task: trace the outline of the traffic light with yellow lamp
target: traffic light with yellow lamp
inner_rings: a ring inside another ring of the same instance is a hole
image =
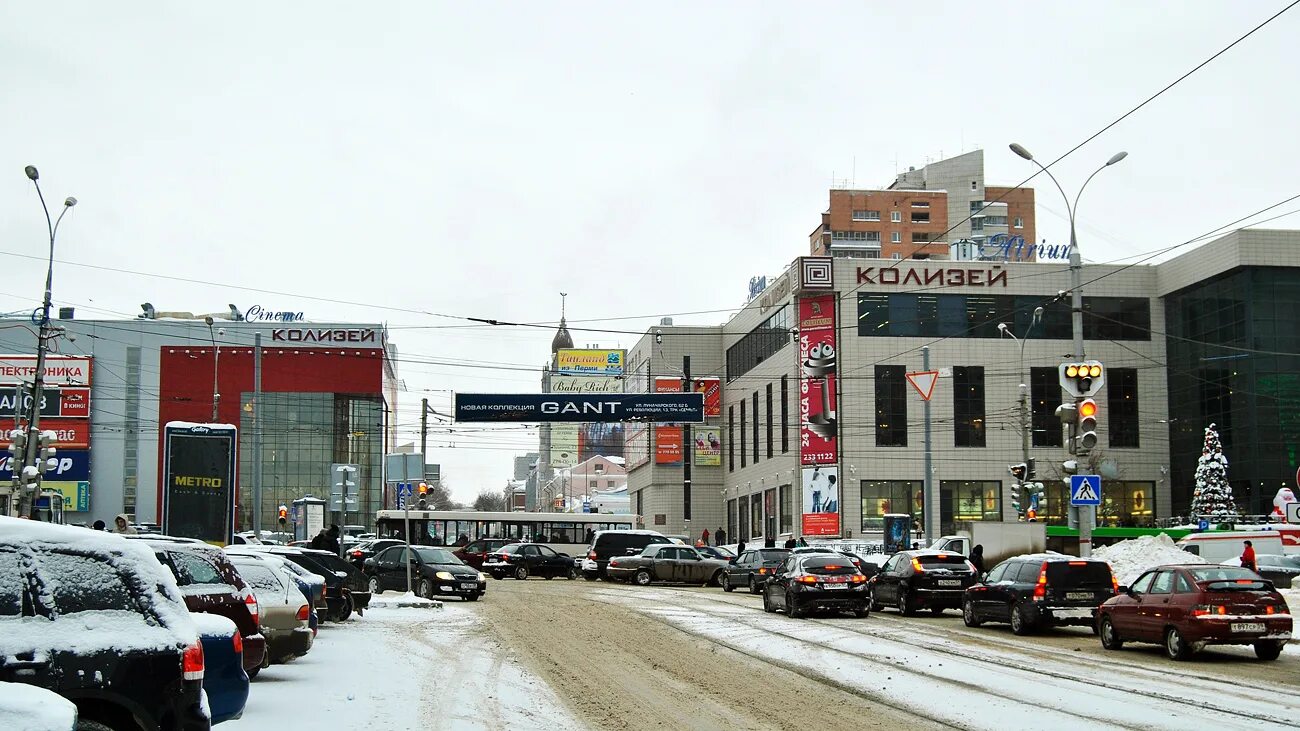
[[[278,523],[282,529],[287,525],[288,513],[288,508],[284,505],[280,505],[278,509]]]
[[[1064,363],[1060,364],[1058,369],[1060,386],[1068,393],[1077,398],[1085,398],[1093,396],[1099,391],[1105,380],[1105,372],[1103,364],[1098,361],[1092,360],[1088,361]]]
[[[428,505],[427,494],[428,496],[429,487],[426,482],[420,482],[417,486],[417,507],[422,510],[427,509]]]
[[[1085,454],[1097,445],[1098,440],[1097,429],[1098,406],[1095,400],[1086,398],[1078,403],[1077,410],[1078,425],[1077,430],[1077,445],[1078,453]]]

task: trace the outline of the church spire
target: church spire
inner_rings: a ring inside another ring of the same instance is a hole
[[[569,349],[575,347],[572,338],[567,328],[566,317],[566,307],[567,293],[560,292],[562,300],[561,317],[558,328],[551,345],[553,354],[557,353],[559,349]]]

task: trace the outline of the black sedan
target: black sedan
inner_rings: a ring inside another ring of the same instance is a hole
[[[878,610],[887,605],[896,607],[900,614],[909,615],[922,607],[940,615],[944,609],[961,609],[965,590],[979,581],[975,569],[965,557],[956,553],[916,550],[899,552],[893,555],[870,581],[869,594],[872,608]]]
[[[400,539],[382,538],[384,539],[370,539],[361,541],[349,547],[345,551],[346,559],[356,566],[358,570],[363,570],[365,560],[372,557],[387,548],[398,545],[405,545],[405,541]]]
[[[751,594],[758,594],[768,579],[790,555],[790,551],[782,549],[756,549],[745,551],[724,569],[719,581],[724,591],[730,592],[739,587],[747,587]]]
[[[763,607],[766,612],[784,611],[791,618],[801,617],[812,611],[822,609],[826,610],[851,611],[859,618],[867,617],[869,610],[865,588],[867,578],[843,556],[838,554],[809,553],[790,555],[763,586]]]
[[[564,553],[558,553],[547,546],[533,543],[515,543],[504,546],[489,554],[483,563],[483,571],[499,580],[508,575],[520,580],[525,580],[531,575],[541,576],[547,579],[562,577],[572,580],[578,577],[578,570],[573,558]]]
[[[386,590],[405,591],[407,584],[407,567],[409,562],[413,591],[422,598],[431,599],[435,596],[456,596],[466,601],[476,601],[486,592],[486,580],[483,574],[459,561],[449,549],[423,546],[402,546],[389,547],[364,562],[372,593],[381,593]]]

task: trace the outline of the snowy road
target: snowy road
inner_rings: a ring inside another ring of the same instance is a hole
[[[900,617],[888,611],[862,619],[827,617],[798,620],[762,613],[759,597],[710,589],[535,580],[493,582],[483,602],[448,602],[443,610],[381,609],[341,626],[326,626],[311,654],[288,665],[269,668],[255,682],[245,717],[222,728],[290,728],[309,727],[397,729],[703,729],[852,728],[1075,729],[1300,728],[1300,648],[1290,648],[1274,663],[1258,662],[1248,648],[1211,649],[1182,664],[1166,660],[1155,647],[1131,646],[1120,652],[1105,652],[1088,630],[1072,628],[1019,638],[1002,626],[967,629],[954,611],[940,617]]]

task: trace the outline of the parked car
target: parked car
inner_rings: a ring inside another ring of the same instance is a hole
[[[364,570],[364,561],[380,551],[395,545],[405,545],[405,540],[387,538],[383,539],[370,538],[360,540],[345,551],[348,560],[359,570]]]
[[[530,543],[512,543],[501,547],[489,555],[482,565],[483,571],[499,581],[508,575],[520,580],[525,580],[531,576],[541,576],[547,579],[562,577],[569,579],[577,579],[578,570],[572,557],[564,553],[558,553],[546,545]]]
[[[242,554],[231,554],[231,560],[254,591],[259,605],[259,625],[266,640],[271,663],[284,663],[308,653],[312,647],[314,635],[310,627],[311,609],[306,599],[289,578],[272,562],[276,558]]]
[[[259,556],[271,563],[296,586],[309,605],[309,625],[314,637],[318,631],[319,615],[325,611],[324,593],[325,581],[323,577],[279,556],[263,552],[250,551],[245,554]],[[232,550],[228,548],[227,553],[237,553],[238,549]]]
[[[407,566],[409,560],[415,594],[431,600],[435,595],[456,596],[466,601],[477,601],[486,591],[486,578],[484,574],[464,564],[447,548],[402,545],[388,548],[366,562],[366,571],[371,592],[380,593],[386,590],[405,591]]]
[[[1300,555],[1259,554],[1256,557],[1256,567],[1255,572],[1278,588],[1292,588],[1294,579],[1300,575]],[[1222,565],[1235,566],[1240,566],[1240,556],[1223,562]]]
[[[869,610],[866,588],[867,578],[843,556],[836,553],[816,553],[790,554],[763,586],[763,607],[766,612],[784,611],[790,618],[799,618],[814,610],[828,610],[851,611],[859,618],[868,616]]]
[[[250,680],[243,667],[243,643],[237,626],[227,618],[218,615],[205,613],[193,613],[192,617],[198,629],[204,652],[205,669],[202,686],[207,699],[213,725],[241,717],[248,699]]]
[[[329,552],[299,547],[286,546],[282,547],[261,547],[256,550],[262,550],[296,564],[307,571],[323,578],[325,582],[324,592],[325,618],[334,621],[344,621],[355,611],[360,615],[369,604],[370,592],[366,576],[348,562]]]
[[[595,532],[587,551],[586,558],[581,565],[583,576],[589,581],[607,577],[607,566],[610,559],[617,556],[628,556],[638,554],[647,546],[653,544],[670,544],[670,539],[658,532],[647,530],[608,530]]]
[[[857,569],[869,578],[879,572],[880,566],[865,560],[852,552],[821,546],[799,546],[789,550],[791,554],[799,555],[813,553],[833,553],[841,555],[849,559]]]
[[[1219,644],[1252,645],[1258,658],[1268,661],[1277,659],[1291,635],[1293,622],[1287,604],[1271,583],[1247,569],[1218,565],[1193,564],[1164,566],[1144,572],[1130,587],[1120,586],[1117,595],[1103,603],[1099,609],[1098,630],[1102,647],[1116,651],[1129,641],[1162,644],[1167,657],[1177,660],[1186,659],[1207,645]]]
[[[725,547],[711,546],[696,546],[696,550],[702,555],[708,557],[726,561],[736,558],[736,554]]]
[[[957,609],[961,607],[965,589],[974,584],[978,579],[975,569],[965,557],[960,554],[922,550],[909,550],[894,554],[869,582],[868,591],[871,608],[880,611],[886,604],[896,607],[901,614],[909,615],[924,607],[939,615],[945,609]]]
[[[24,683],[0,682],[0,728],[28,731],[76,731],[78,722],[76,705],[58,695],[41,687]]]
[[[76,705],[81,724],[95,722],[110,729],[163,728],[197,731],[211,727],[203,705],[204,651],[195,625],[173,577],[155,559],[149,547],[112,534],[0,516],[0,682],[20,682],[51,690]]]
[[[1030,634],[1040,628],[1069,625],[1095,627],[1097,607],[1116,594],[1117,583],[1106,561],[1052,555],[1015,557],[996,565],[980,583],[976,583],[965,590],[962,605],[963,619],[967,627],[977,627],[986,621],[1010,623],[1013,632],[1018,635]]]
[[[128,540],[146,545],[153,550],[158,561],[170,571],[179,587],[189,611],[217,614],[233,621],[242,633],[244,669],[251,678],[269,664],[265,638],[261,633],[258,618],[259,608],[255,594],[223,551],[203,542],[192,539],[152,536],[125,536]]]
[[[465,564],[480,570],[488,556],[505,546],[520,542],[514,539],[480,539],[458,548],[453,551],[454,555]]]
[[[767,580],[791,554],[786,549],[757,549],[744,551],[734,562],[729,562],[719,580],[724,591],[730,592],[739,587],[747,587],[751,594],[759,594]]]
[[[671,543],[655,543],[645,547],[640,554],[610,559],[607,568],[608,576],[613,579],[628,581],[644,586],[656,581],[667,582],[717,585],[729,563],[700,555],[695,548]]]

